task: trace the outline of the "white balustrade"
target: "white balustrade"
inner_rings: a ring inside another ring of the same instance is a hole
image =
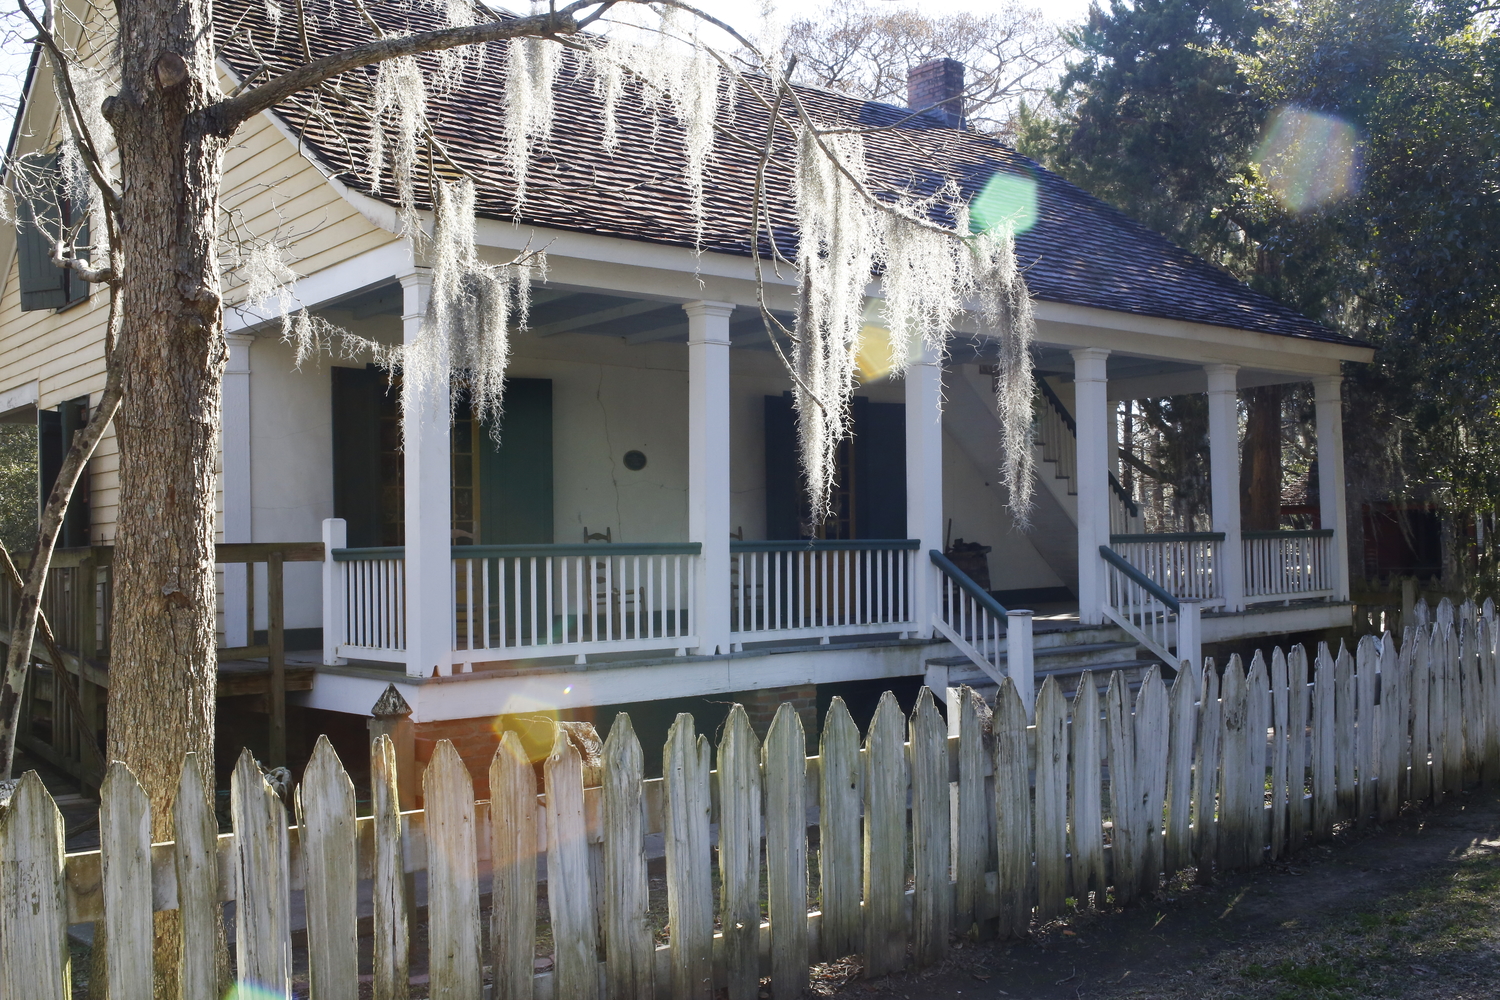
[[[1246,599],[1259,601],[1301,599],[1332,596],[1337,588],[1334,561],[1334,532],[1330,529],[1319,530],[1243,533]]]
[[[587,653],[670,649],[680,652],[697,645],[694,590],[701,548],[695,543],[664,544],[618,544],[455,547],[453,563],[453,643],[455,662],[467,663],[574,654],[582,662]]]
[[[1173,651],[1179,645],[1176,600],[1163,600],[1164,588],[1147,586],[1145,574],[1122,558],[1118,553],[1102,554],[1104,565],[1105,589],[1103,613],[1167,663],[1176,663],[1176,657]]]
[[[333,647],[336,657],[404,662],[406,645],[406,606],[404,550],[399,548],[338,549],[332,551],[336,576],[334,585],[343,600],[343,632]]]
[[[826,641],[832,636],[907,631],[914,627],[914,561],[918,542],[906,540],[804,541],[806,540],[733,542],[731,546],[731,627],[736,642],[811,637]]]
[[[1149,534],[1111,535],[1111,547],[1114,552],[1175,598],[1188,598],[1198,600],[1208,607],[1222,605],[1224,600],[1223,579],[1218,570],[1221,560],[1224,535],[1219,533],[1185,533],[1181,534]]]

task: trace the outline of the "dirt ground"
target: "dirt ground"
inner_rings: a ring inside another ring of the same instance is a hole
[[[874,981],[859,980],[853,963],[821,967],[813,988],[818,995],[844,998],[886,996],[921,999],[1138,997],[1285,1000],[1381,997],[1500,998],[1500,795],[1476,791],[1376,830],[1342,832],[1337,842],[1248,874],[1222,877],[1206,888],[1178,881],[1152,899],[1115,912],[1088,912],[1036,929],[1029,941],[963,943],[940,967]]]

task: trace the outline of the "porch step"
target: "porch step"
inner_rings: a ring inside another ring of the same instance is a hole
[[[1092,671],[1093,680],[1101,696],[1105,694],[1112,675],[1117,670],[1123,671],[1129,689],[1132,693],[1138,690],[1150,668],[1163,666],[1160,661],[1153,659],[1131,659],[1114,661],[1087,667],[1059,667],[1044,670],[1039,665],[1034,676],[1035,684],[1038,691],[1048,676],[1053,678],[1066,698],[1071,700],[1076,693],[1083,674],[1087,671]],[[961,677],[956,671],[950,673],[949,682],[951,688],[965,683],[992,703],[999,689],[989,676],[976,668],[971,678],[966,672]]]
[[[1132,641],[1113,641],[1109,642],[1079,643],[1033,647],[1033,655],[1036,672],[1058,669],[1075,666],[1082,667],[1109,662],[1123,651],[1136,649],[1138,644]],[[971,664],[966,655],[928,659],[927,664],[936,666],[961,667]],[[1002,651],[999,656],[1000,663],[1005,663],[1006,654]]]

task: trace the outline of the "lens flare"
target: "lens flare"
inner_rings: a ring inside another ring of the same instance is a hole
[[[890,333],[886,327],[867,324],[861,329],[861,342],[856,357],[856,362],[862,381],[866,383],[878,380],[890,374],[893,368]]]
[[[284,1000],[290,994],[252,983],[236,983],[225,996],[225,1000]]]
[[[1287,106],[1275,113],[1267,124],[1254,159],[1276,200],[1291,211],[1301,212],[1336,202],[1357,193],[1359,185],[1358,135],[1353,125],[1335,116]]]
[[[1038,218],[1038,185],[1034,178],[1028,175],[1000,172],[996,172],[986,183],[984,187],[970,203],[970,227],[975,232],[987,232],[1008,225],[1013,233],[1024,233],[1035,225]]]

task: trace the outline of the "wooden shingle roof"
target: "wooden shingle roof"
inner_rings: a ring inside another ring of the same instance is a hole
[[[517,215],[513,179],[504,158],[505,47],[491,44],[482,61],[468,66],[460,83],[431,97],[428,115],[446,157],[476,179],[476,207],[482,216],[566,230],[749,256],[755,171],[768,126],[768,112],[758,97],[741,90],[705,174],[705,212],[700,226],[694,218],[684,168],[682,130],[670,114],[647,112],[633,90],[618,106],[619,145],[612,154],[602,151],[602,102],[574,54],[566,56],[555,87],[556,121],[553,134],[530,162],[527,200]],[[1018,237],[1018,255],[1035,299],[1294,337],[1347,342],[1346,338],[1259,293],[990,137],[949,128],[898,108],[814,88],[800,88],[802,101],[819,124],[871,127],[864,144],[875,190],[930,192],[952,177],[970,197],[999,174],[1036,185],[1037,223]],[[329,171],[354,189],[393,202],[394,181],[366,175],[372,71],[368,69],[283,106],[276,112]],[[272,70],[300,63],[296,31],[286,22],[277,32],[267,21],[262,0],[222,0],[214,5],[223,60],[242,79],[265,61]],[[791,186],[796,140],[790,127],[778,123],[767,178],[768,213],[779,249],[789,256],[795,251],[795,212]],[[315,21],[309,40],[314,57],[369,38],[364,25],[341,3],[339,17],[328,16],[324,0],[304,4]],[[394,31],[440,27],[436,13],[425,7],[378,3],[370,9]],[[432,166],[437,174],[458,176],[439,156]],[[424,177],[417,184],[418,203],[431,203]]]

